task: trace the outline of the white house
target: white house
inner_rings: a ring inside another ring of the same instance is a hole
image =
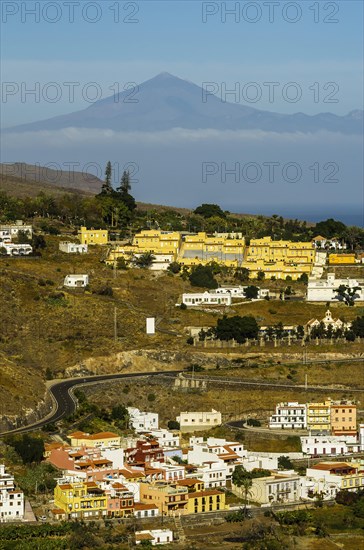
[[[0,463],[0,522],[19,520],[24,520],[24,495],[22,491],[15,488],[14,478],[15,477],[5,471],[5,466]]]
[[[189,464],[200,466],[197,473],[200,478],[209,486],[224,486],[226,483],[226,479],[230,479],[237,464],[242,464],[248,453],[244,448],[243,444],[239,442],[230,442],[223,439],[210,437],[205,441],[200,437],[193,437],[189,439],[192,449],[188,450],[187,458]],[[211,466],[214,462],[218,466]]]
[[[263,504],[284,503],[297,502],[301,495],[300,476],[290,471],[289,472],[273,473],[269,476],[253,479],[249,497],[253,501]],[[232,484],[233,492],[238,495],[244,497],[244,489],[233,485]]]
[[[350,454],[357,452],[360,452],[360,443],[355,436],[333,436],[325,435],[321,436],[315,435],[317,436],[303,436],[299,439],[301,440],[302,452],[308,455],[313,456],[323,455],[332,456]]]
[[[217,462],[213,460],[209,460],[204,462],[196,468],[194,472],[187,477],[191,478],[195,478],[203,481],[205,488],[214,488],[225,487],[226,485],[228,471],[226,465],[221,461]]]
[[[340,242],[336,239],[328,239],[319,235],[315,237],[310,241],[314,244],[315,248],[320,249],[326,249],[343,250],[347,248],[347,244]]]
[[[25,223],[21,220],[16,220],[15,224],[4,224],[0,225],[0,231],[4,231],[9,233],[11,237],[17,237],[20,231],[24,233],[30,238],[31,238],[33,234],[33,230],[32,225],[24,224]]]
[[[86,287],[89,283],[89,276],[86,274],[70,274],[65,277],[64,282],[64,286],[68,288],[82,288]]]
[[[88,252],[88,245],[86,244],[82,244],[64,241],[59,243],[59,250],[66,253],[74,253],[83,254]]]
[[[221,413],[213,409],[211,411],[203,412],[181,412],[179,416],[175,419],[179,422],[181,431],[186,431],[184,432],[193,431],[204,430],[220,425],[222,421],[222,417]]]
[[[223,293],[221,294],[230,293],[232,297],[233,298],[245,298],[245,291],[246,293],[247,286],[230,287],[231,286],[227,287],[221,287],[219,288],[214,292],[219,293]],[[258,293],[257,298],[260,299],[264,298],[269,297],[269,289],[264,289],[258,288]]]
[[[7,255],[12,256],[21,256],[28,255],[32,254],[33,250],[32,246],[29,244],[18,244],[10,242],[3,242],[0,246],[1,248],[5,249]]]
[[[306,429],[307,425],[307,421],[306,404],[301,404],[297,402],[282,402],[277,404],[275,413],[270,417],[269,424],[269,428],[276,429]]]
[[[170,431],[166,429],[158,428],[160,429],[153,429],[149,431],[149,434],[153,436],[153,437],[158,443],[161,448],[165,449],[180,448],[180,435],[178,431]]]
[[[327,302],[336,301],[340,301],[340,298],[335,290],[341,285],[348,286],[350,289],[359,288],[356,292],[355,299],[359,301],[364,301],[364,282],[349,278],[343,279],[336,279],[334,273],[329,273],[326,280],[321,279],[317,280],[310,278],[309,279],[307,287],[307,301],[322,301]]]
[[[184,293],[182,296],[182,303],[188,306],[211,305],[221,305],[230,306],[232,302],[232,298],[231,293],[227,292],[207,291],[200,293]]]
[[[128,407],[129,421],[130,427],[134,429],[137,433],[148,432],[154,429],[159,429],[159,417],[158,413],[140,411],[138,408]]]
[[[154,504],[142,503],[135,503],[134,506],[134,516],[137,518],[151,518],[156,517],[159,515],[159,511],[158,507]]]
[[[143,541],[150,542],[152,546],[167,544],[173,542],[173,534],[172,530],[168,529],[158,529],[154,530],[135,531],[135,541],[136,545],[140,545]]]
[[[11,234],[9,229],[0,229],[0,243],[10,243],[11,241]]]

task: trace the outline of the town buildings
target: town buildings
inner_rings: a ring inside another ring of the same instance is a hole
[[[302,452],[305,454],[313,457],[322,455],[325,456],[333,456],[350,454],[360,452],[360,443],[355,436],[315,435],[310,435],[300,437],[301,442]]]
[[[138,545],[149,542],[153,546],[167,544],[173,542],[173,534],[172,530],[168,529],[158,529],[154,530],[144,530],[135,532],[135,544]]]
[[[88,230],[87,228],[82,226],[78,233],[78,238],[81,244],[88,245],[104,245],[108,243],[108,231],[103,229],[92,229]]]
[[[131,264],[135,258],[137,258],[146,253],[150,253],[155,257],[150,269],[158,269],[163,270],[168,268],[169,264],[177,259],[178,254],[181,244],[181,234],[177,232],[172,232],[156,230],[144,230],[135,235],[131,245],[125,245],[114,247],[109,254],[106,263],[112,264],[120,258],[124,259],[127,265]]]
[[[226,509],[225,500],[225,493],[216,489],[207,489],[188,493],[187,513],[192,514],[202,513],[207,512],[214,512]]]
[[[82,244],[64,241],[63,241],[59,243],[59,250],[66,253],[77,254],[83,254],[88,252],[88,245],[86,244]]]
[[[346,254],[342,253],[338,254],[334,253],[333,254],[329,254],[328,259],[329,266],[330,265],[348,265],[355,264],[356,262],[356,257],[355,253],[348,253]]]
[[[349,435],[356,436],[357,430],[357,407],[354,403],[345,401],[341,401],[339,402],[332,402],[331,407],[331,433],[334,435]]]
[[[207,291],[199,293],[184,293],[182,296],[182,303],[188,306],[211,305],[219,305],[230,306],[232,302],[232,298],[231,294],[227,292],[225,293],[214,291]]]
[[[187,488],[176,483],[169,483],[162,481],[158,481],[153,483],[140,483],[140,496],[141,500],[155,504],[158,508],[160,515],[172,515],[175,511],[179,514],[185,514],[189,511],[187,507],[188,501],[188,490]]]
[[[29,238],[31,238],[33,234],[33,229],[31,224],[25,224],[23,220],[16,220],[15,224],[0,224],[0,236],[4,237],[5,236],[9,237],[11,241],[12,239],[18,237],[20,232],[24,234]]]
[[[256,278],[259,272],[263,272],[266,278],[285,279],[288,275],[292,280],[296,280],[303,275],[310,275],[314,266],[316,257],[315,246],[310,242],[273,241],[271,237],[264,237],[260,239],[251,239],[248,249],[244,266],[249,269],[251,278]]]
[[[246,295],[245,292],[247,287],[237,286],[239,287],[222,287],[215,290],[206,291],[199,293],[184,293],[182,296],[182,302],[187,306],[210,305],[221,305],[230,306],[233,299],[246,299]],[[257,294],[257,299],[269,298],[269,289],[260,289],[259,287]]]
[[[24,519],[24,496],[23,492],[15,487],[14,476],[7,472],[6,473],[5,465],[0,464],[0,522],[19,521]]]
[[[91,434],[80,431],[71,433],[68,437],[70,438],[72,447],[121,447],[121,437],[113,432],[100,432],[95,434]]]
[[[353,490],[364,487],[364,466],[359,462],[321,462],[307,469],[306,474],[308,490],[315,494],[323,493],[326,497],[331,498],[335,497],[336,493],[341,490]]]
[[[155,230],[144,230],[135,235],[131,245],[121,245],[111,249],[105,262],[111,264],[122,257],[127,265],[132,265],[134,259],[146,253],[151,253],[154,257],[149,269],[166,270],[171,262],[177,262],[183,267],[190,269],[198,265],[204,265],[214,262],[231,268],[246,267],[249,271],[250,278],[256,278],[259,272],[263,272],[265,276],[270,278],[285,279],[290,276],[293,281],[297,279],[302,275],[311,275],[315,264],[316,256],[316,248],[314,243],[308,242],[274,241],[269,236],[261,239],[251,239],[250,246],[246,245],[245,238],[239,233],[217,233],[210,235],[204,232],[184,235],[178,232]]]
[[[283,402],[276,405],[276,409],[275,413],[270,417],[269,424],[269,428],[276,429],[276,428],[283,429],[304,429],[307,427],[306,408],[306,404],[300,404],[297,402]]]
[[[320,434],[342,436],[351,436],[356,437],[357,431],[357,405],[349,400],[334,401],[327,399],[326,401],[317,403],[310,402],[305,404],[301,404],[297,402],[283,402],[276,405],[275,413],[269,418],[269,428],[274,429],[306,429],[315,435]]]
[[[24,256],[31,255],[33,251],[32,245],[28,244],[21,244],[10,242],[2,242],[4,243],[0,243],[0,248],[9,256]]]
[[[180,424],[180,428],[182,432],[196,431],[208,429],[221,424],[222,420],[222,416],[221,413],[213,409],[211,411],[199,412],[181,412],[179,416],[175,419]]]
[[[298,502],[300,495],[300,476],[292,472],[272,472],[270,476],[258,477],[252,479],[252,485],[249,491],[249,500],[257,502],[261,504],[288,503]],[[245,498],[244,488],[233,485],[234,492],[244,498]]]
[[[331,400],[327,399],[325,402],[311,403],[307,403],[307,429],[314,433],[322,433],[326,434],[330,433],[331,427]]]
[[[350,290],[357,288],[355,299],[358,301],[364,301],[364,282],[348,278],[345,279],[341,278],[336,279],[335,274],[333,273],[328,273],[326,280],[322,279],[317,280],[315,279],[309,279],[307,287],[307,301],[320,301],[329,302],[342,300],[336,290],[342,285],[349,288]]]
[[[323,327],[325,331],[331,330],[333,334],[337,329],[343,331],[350,328],[351,324],[350,322],[345,322],[337,318],[333,318],[330,310],[327,310],[324,317],[320,320],[316,319],[312,319],[307,322],[305,326],[305,330],[308,335],[312,334],[312,330],[318,327]]]
[[[140,411],[138,408],[132,407],[127,408],[129,415],[129,421],[130,427],[134,429],[137,433],[148,432],[148,431],[158,429],[159,425],[159,417],[158,413]]]
[[[106,517],[108,513],[107,498],[105,492],[94,482],[77,481],[61,483],[57,484],[54,491],[54,508],[56,511],[63,510],[68,519],[94,519]]]
[[[89,283],[89,276],[86,274],[70,274],[65,277],[64,282],[64,287],[71,288],[85,288]]]

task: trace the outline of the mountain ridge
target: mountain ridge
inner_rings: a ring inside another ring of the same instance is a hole
[[[105,129],[124,132],[137,131],[154,132],[179,128],[196,130],[201,129],[232,130],[261,130],[271,132],[298,132],[309,133],[324,130],[349,134],[360,134],[363,129],[363,111],[355,109],[342,116],[327,112],[311,115],[300,112],[288,115],[259,109],[237,103],[224,102],[214,94],[203,95],[205,90],[196,84],[167,73],[161,73],[133,88],[99,100],[86,108],[72,113],[52,117],[47,119],[6,128],[4,132],[50,131],[71,128]]]

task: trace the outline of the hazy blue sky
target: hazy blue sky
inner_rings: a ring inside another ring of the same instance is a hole
[[[330,112],[341,115],[363,107],[363,2],[359,0],[281,2],[268,0],[232,2],[170,1],[110,1],[66,0],[29,2],[1,1],[1,75],[2,79],[1,122],[3,127],[44,119],[86,108],[95,100],[109,96],[133,82],[139,83],[165,71],[198,84],[214,83],[217,96],[257,108],[284,113],[311,113]],[[332,133],[278,135],[273,132],[209,133],[193,131],[136,134],[70,129],[63,131],[3,135],[3,162],[25,161],[31,164],[53,162],[63,170],[66,163],[77,161],[81,168],[102,176],[107,159],[124,166],[131,162],[137,167],[137,178],[132,190],[138,200],[184,206],[195,206],[201,202],[219,202],[223,207],[240,211],[279,213],[311,219],[321,219],[330,215],[351,223],[363,223],[363,188],[362,137]],[[279,172],[273,184],[267,185],[266,178],[256,183],[222,183],[221,171],[206,183],[201,176],[201,165],[210,160],[231,166],[241,163],[273,161],[300,163],[303,175],[298,183],[287,183]],[[326,180],[327,168],[337,163],[337,178]],[[312,165],[320,166],[320,177],[317,182],[312,176]],[[235,87],[240,96],[224,95],[224,87],[228,90]]]
[[[143,81],[164,70],[199,84],[216,81],[219,95],[224,82],[228,90],[238,82],[240,87],[240,101],[258,108],[288,113],[302,111],[310,114],[326,111],[342,114],[362,107],[363,85],[363,1],[316,2],[312,0],[296,2],[245,2],[155,1],[151,0],[131,2],[110,0],[95,2],[80,0],[76,1],[20,2],[2,0],[1,5],[1,68],[3,84],[1,110],[3,127],[70,112],[88,106],[93,99],[111,95],[118,85],[121,91],[126,83]],[[296,82],[302,96],[297,102],[288,101],[296,90],[284,88],[288,82]],[[254,103],[249,103],[256,89],[245,87],[248,82],[256,82],[262,96]],[[276,82],[274,97],[269,97],[267,82]],[[70,89],[66,82],[81,83],[74,87],[74,98],[70,100]],[[26,94],[29,89],[36,89],[36,95]],[[229,101],[237,101],[233,96],[226,96]],[[238,8],[234,14],[225,13]]]

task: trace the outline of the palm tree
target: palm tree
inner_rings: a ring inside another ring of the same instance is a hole
[[[150,252],[146,252],[137,257],[134,258],[133,262],[136,267],[143,268],[149,268],[152,264],[155,259],[155,256]]]
[[[249,496],[251,496],[251,488],[253,483],[251,475],[243,466],[239,465],[235,467],[232,477],[232,483],[243,490],[245,500],[244,509],[244,516],[248,515],[247,514],[247,501]]]

